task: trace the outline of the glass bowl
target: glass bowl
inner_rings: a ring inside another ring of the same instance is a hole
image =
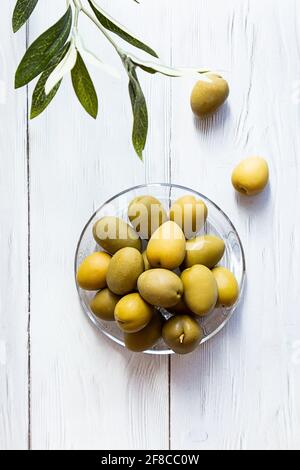
[[[94,213],[85,226],[80,237],[76,251],[75,260],[75,281],[77,270],[84,258],[93,252],[101,250],[94,240],[92,230],[94,223],[99,219],[105,216],[113,216],[121,218],[129,223],[127,212],[128,206],[132,199],[139,196],[150,195],[160,200],[166,210],[170,208],[174,201],[185,195],[191,195],[201,199],[206,203],[208,210],[208,217],[205,226],[199,233],[216,235],[223,239],[226,246],[225,253],[219,265],[226,267],[234,273],[240,288],[240,295],[236,304],[230,308],[217,308],[209,315],[198,320],[204,331],[204,337],[201,344],[207,341],[217,334],[226,324],[234,312],[242,295],[245,277],[245,258],[243,248],[238,233],[228,217],[216,204],[200,193],[188,188],[173,184],[160,183],[136,186],[120,193],[108,200]],[[90,300],[96,294],[81,289],[76,282],[79,298],[84,312],[97,328],[113,341],[124,347],[123,334],[114,322],[105,322],[94,316],[89,307]],[[174,354],[161,339],[156,345],[144,353],[163,355]],[[172,315],[164,309],[160,309],[161,313],[168,319]]]

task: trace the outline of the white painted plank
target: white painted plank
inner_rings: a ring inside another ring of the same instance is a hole
[[[81,311],[78,303],[73,277],[73,257],[81,229],[94,209],[110,196],[127,187],[150,180],[164,180],[168,178],[169,152],[169,82],[151,78],[145,89],[151,117],[150,136],[146,153],[147,163],[143,167],[133,152],[130,141],[131,112],[127,91],[127,81],[116,82],[90,67],[100,97],[100,115],[97,122],[92,121],[79,106],[67,81],[45,114],[30,124],[31,197],[32,281],[32,326],[31,331],[32,353],[32,445],[34,449],[166,448],[168,444],[168,359],[131,354],[114,345],[94,330]],[[103,5],[147,41],[167,55],[169,45],[168,6],[164,6],[165,14],[160,16],[161,9],[159,0],[142,6],[120,0],[113,3],[103,0]],[[47,16],[41,4],[31,22],[30,29],[31,40],[58,16],[63,2],[56,0],[47,5]],[[93,26],[82,20],[80,26],[88,36],[87,45],[99,53],[103,59],[110,60],[113,54]],[[117,57],[112,61],[119,66]]]
[[[0,450],[27,449],[28,410],[27,393],[27,189],[26,168],[27,164],[26,155],[26,91],[15,92],[13,88],[13,79],[15,70],[25,48],[25,30],[21,31],[14,37],[11,27],[12,2],[6,2],[1,6],[0,25],[0,150],[1,160],[0,183],[0,212],[1,216],[0,233],[1,256],[0,283]]]
[[[201,123],[194,119],[189,108],[190,83],[176,83],[173,87],[172,165],[172,180],[199,190],[214,200],[227,212],[239,231],[246,251],[248,281],[243,303],[227,328],[216,338],[192,356],[172,359],[171,408],[171,444],[173,448],[215,449],[300,449],[300,413],[299,334],[300,322],[298,302],[299,280],[299,242],[300,220],[297,205],[299,198],[299,103],[293,102],[293,91],[299,81],[299,2],[274,0],[189,0],[188,5],[180,0],[173,0],[173,62],[187,59],[187,66],[196,63],[223,70],[231,85],[230,103],[213,118]],[[271,188],[263,195],[252,200],[236,196],[230,184],[231,171],[236,162],[250,154],[260,154],[269,160],[271,169]]]

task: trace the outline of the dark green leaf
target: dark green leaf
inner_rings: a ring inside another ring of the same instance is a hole
[[[61,81],[54,87],[48,95],[46,95],[45,90],[45,85],[49,77],[58,64],[62,61],[66,54],[70,46],[69,41],[62,49],[51,61],[47,70],[43,72],[34,90],[32,98],[31,115],[29,116],[33,119],[42,113],[48,106],[53,99],[57,92],[60,86]]]
[[[64,16],[54,25],[40,36],[27,50],[16,72],[15,81],[15,88],[19,88],[27,84],[45,70],[47,69],[49,63],[54,56],[57,55],[69,37],[72,21],[72,10],[70,6]]]
[[[146,67],[142,65],[138,65],[138,67],[142,69],[144,71],[148,73],[153,75],[157,73],[157,70],[154,70],[154,69],[150,67]]]
[[[14,10],[13,15],[12,21],[13,31],[16,32],[24,25],[31,15],[36,6],[38,2],[38,0],[17,0],[17,2]]]
[[[97,96],[96,91],[91,78],[83,60],[81,56],[78,51],[77,60],[75,65],[71,72],[72,78],[73,87],[76,94],[80,102],[84,108],[92,117],[96,119],[98,112],[98,100]]]
[[[155,51],[145,44],[133,36],[129,33],[123,30],[121,26],[117,24],[117,22],[111,18],[107,16],[103,10],[99,10],[100,7],[96,8],[96,7],[91,0],[88,1],[95,14],[97,18],[104,28],[116,34],[124,40],[135,47],[140,49],[157,58],[158,56]]]
[[[142,161],[143,158],[143,152],[146,143],[148,131],[148,113],[147,108],[146,101],[137,76],[136,72],[135,67],[129,67],[128,71],[129,79],[129,93],[131,101],[133,113],[133,123],[132,140],[135,150],[137,154]]]

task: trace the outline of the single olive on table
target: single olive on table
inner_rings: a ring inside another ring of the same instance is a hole
[[[118,217],[106,216],[99,219],[93,226],[93,235],[97,244],[103,251],[96,251],[85,258],[77,269],[77,283],[81,289],[95,292],[89,300],[90,312],[101,321],[114,322],[122,333],[125,345],[130,351],[137,352],[149,351],[161,340],[176,354],[186,354],[194,351],[207,335],[203,321],[216,307],[229,308],[237,302],[239,295],[239,286],[233,273],[218,264],[222,259],[226,248],[224,241],[216,235],[204,234],[207,227],[208,210],[205,202],[187,194],[171,203],[167,211],[159,200],[151,196],[143,196],[133,199],[127,207],[128,222]]]
[[[266,160],[260,157],[250,157],[243,160],[237,165],[232,174],[232,183],[234,187],[238,192],[247,196],[254,196],[260,193],[264,190],[268,183],[269,179],[269,168]]]
[[[219,109],[226,101],[229,95],[229,86],[226,80],[225,80],[220,76],[212,73],[208,73],[204,75],[205,80],[201,80],[196,83],[193,89],[191,96],[191,107],[193,111],[196,116],[202,118],[213,113]]]

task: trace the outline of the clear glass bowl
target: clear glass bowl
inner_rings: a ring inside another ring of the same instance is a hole
[[[151,195],[160,200],[167,211],[174,201],[185,195],[191,195],[204,200],[208,208],[208,219],[200,233],[215,234],[224,240],[226,247],[225,253],[220,264],[233,272],[238,282],[240,289],[240,298],[232,308],[217,308],[209,315],[199,320],[205,335],[201,343],[206,342],[218,333],[226,324],[234,312],[242,295],[245,277],[245,260],[243,248],[237,231],[226,214],[214,203],[202,194],[188,188],[173,184],[160,183],[136,186],[118,194],[103,204],[91,217],[84,228],[80,237],[76,251],[75,260],[75,281],[77,270],[84,258],[93,252],[100,250],[93,237],[92,230],[94,223],[99,219],[105,216],[115,216],[121,218],[129,223],[127,213],[128,205],[133,198],[145,195]],[[123,334],[114,322],[105,322],[94,316],[89,307],[89,303],[95,293],[82,290],[76,282],[79,298],[84,312],[96,327],[109,338],[120,345],[125,347],[123,340]],[[164,355],[173,353],[162,340],[151,349],[144,352],[148,354],[159,354]],[[163,309],[160,309],[165,317],[169,318],[171,314]]]

